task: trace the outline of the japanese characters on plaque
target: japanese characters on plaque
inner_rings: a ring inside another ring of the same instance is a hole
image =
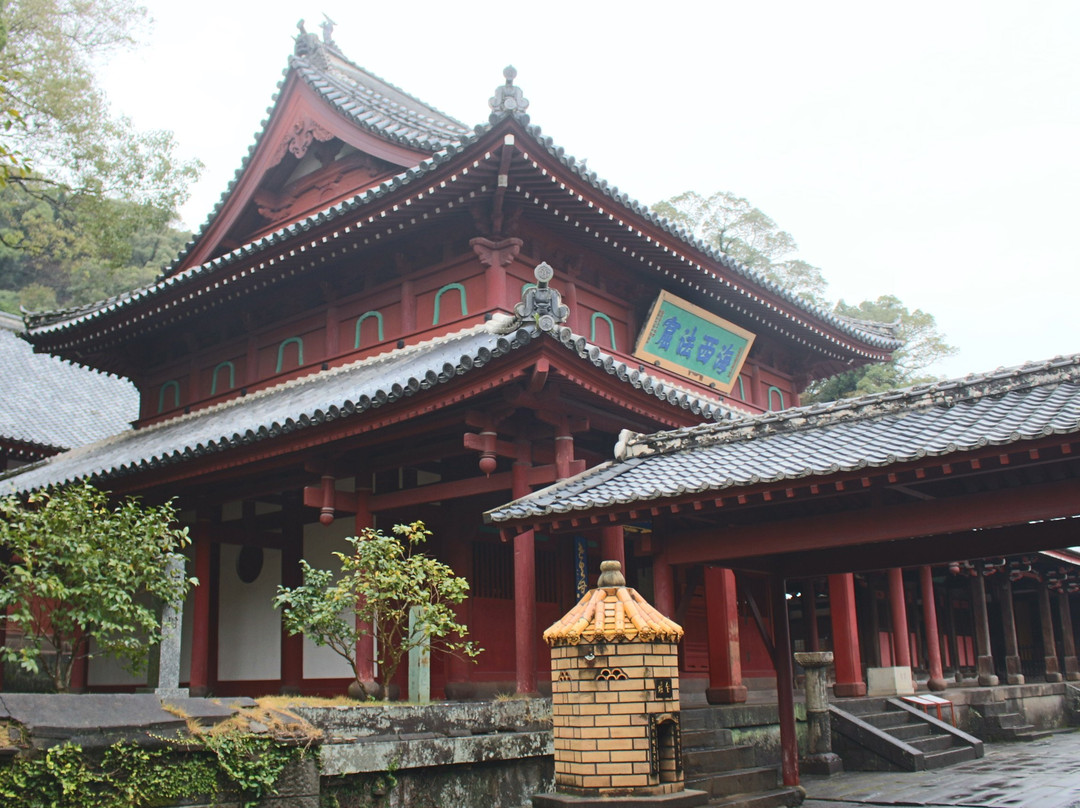
[[[575,588],[578,598],[585,596],[589,588],[587,562],[587,551],[588,547],[586,538],[582,536],[574,536],[574,543]]]
[[[639,336],[634,355],[644,361],[703,384],[712,385],[722,393],[729,393],[736,382],[740,371],[754,340],[754,334],[697,306],[662,290],[652,307],[648,318]]]

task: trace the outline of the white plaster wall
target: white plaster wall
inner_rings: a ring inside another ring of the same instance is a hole
[[[236,562],[240,549],[238,545],[221,545],[218,671],[218,679],[222,681],[280,679],[281,642],[280,613],[271,606],[281,580],[281,551],[264,549],[264,562],[259,577],[250,584],[243,583],[236,574]]]
[[[336,519],[331,525],[324,526],[317,522],[304,525],[304,557],[311,566],[320,569],[333,569],[336,573],[340,568],[340,562],[331,552],[347,552],[349,548],[346,538],[355,534],[355,521],[352,515]],[[314,642],[305,637],[303,648],[304,659],[303,672],[305,679],[352,677],[352,672],[348,663],[329,648],[317,646]]]

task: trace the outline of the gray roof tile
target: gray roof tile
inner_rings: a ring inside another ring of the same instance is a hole
[[[3,373],[3,392],[0,396],[0,438],[57,449],[71,448],[95,441],[124,429],[138,416],[139,399],[136,389],[128,381],[42,354],[34,353],[32,346],[18,337],[15,331],[23,326],[18,319],[6,315],[0,318],[0,367]]]
[[[620,436],[616,459],[491,511],[485,517],[494,523],[535,519],[605,507],[624,506],[693,493],[720,492],[760,483],[799,479],[897,463],[1060,434],[1080,433],[1080,354],[974,376],[879,394],[653,434]]]
[[[504,316],[469,329],[294,380],[249,395],[140,429],[127,431],[19,470],[0,480],[0,494],[29,491],[85,478],[103,480],[272,439],[302,429],[392,403],[476,369],[544,335],[535,325]],[[625,365],[564,327],[547,335],[581,359],[664,401],[689,410],[704,419],[731,417],[732,412],[717,400],[702,396],[646,373],[630,372]]]

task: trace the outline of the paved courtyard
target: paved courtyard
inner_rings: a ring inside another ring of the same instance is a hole
[[[1034,742],[986,745],[986,755],[981,759],[939,770],[919,773],[875,772],[851,772],[828,778],[804,776],[802,782],[808,793],[804,808],[854,808],[858,806],[957,806],[964,808],[1080,808],[1080,731],[1055,735]]]

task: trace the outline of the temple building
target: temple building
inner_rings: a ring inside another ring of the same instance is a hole
[[[435,694],[458,697],[549,688],[550,651],[540,635],[595,582],[600,559],[620,561],[628,583],[686,629],[680,652],[682,692],[721,702],[739,701],[754,682],[782,678],[764,635],[782,623],[775,608],[790,601],[797,643],[836,651],[838,693],[865,692],[867,667],[912,667],[932,680],[956,672],[1040,675],[1074,670],[1068,593],[1077,580],[1070,554],[1039,553],[1074,543],[1062,519],[1076,500],[1076,359],[907,392],[801,410],[799,394],[814,380],[888,358],[901,344],[888,326],[845,319],[816,307],[684,234],[568,155],[529,121],[528,101],[509,67],[490,100],[489,122],[469,127],[355,65],[340,51],[327,28],[321,37],[301,31],[267,120],[220,202],[191,242],[153,284],[82,309],[27,317],[24,335],[36,351],[133,381],[139,410],[106,436],[0,478],[0,493],[24,493],[85,478],[115,493],[177,501],[193,537],[192,570],[201,582],[184,606],[182,680],[195,694],[342,693],[351,673],[332,652],[284,632],[271,600],[278,586],[299,584],[300,559],[324,568],[359,528],[423,519],[435,535],[427,548],[468,579],[472,593],[460,616],[484,650],[477,664],[435,658],[431,679]],[[991,622],[1004,655],[982,645],[983,609],[969,582],[1013,579],[1016,637]],[[144,684],[105,661],[92,660],[82,687],[120,691]],[[924,619],[900,620],[919,596],[938,603],[938,641]],[[1046,584],[1057,581],[1051,634],[1037,633]],[[372,676],[371,646],[360,649],[362,676]],[[736,625],[740,646],[718,643]]]

